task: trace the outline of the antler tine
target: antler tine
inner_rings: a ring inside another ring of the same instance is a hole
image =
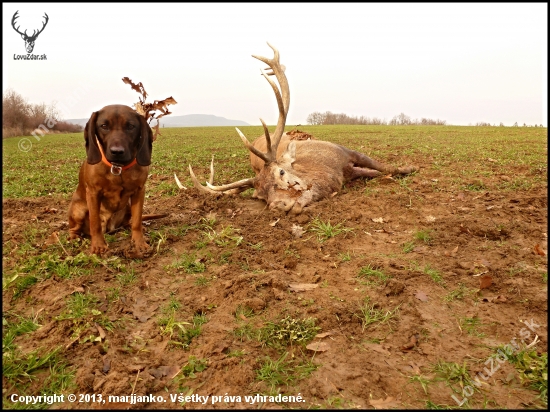
[[[198,189],[203,192],[212,194],[216,194],[217,192],[202,185],[198,180],[192,169],[191,165],[189,165],[189,169],[192,181],[193,181],[194,186]]]
[[[252,145],[241,131],[237,128],[236,129],[236,130],[247,149],[263,160],[267,163],[271,162],[272,160],[270,152],[266,153],[265,154],[261,152]]]
[[[284,126],[286,122],[286,118],[287,112],[285,109],[282,97],[278,87],[271,79],[266,76],[270,75],[263,70],[261,70],[262,74],[271,86],[275,94],[279,111],[279,118],[277,126],[274,135],[273,143],[268,142],[268,154],[271,154],[274,160],[276,159],[277,149],[284,130]],[[282,120],[282,127],[280,130],[279,127]],[[284,112],[284,120],[282,118]]]
[[[212,184],[213,184],[214,176],[214,155],[212,155],[211,163],[210,168],[210,174],[209,183]]]
[[[39,33],[33,34],[33,37],[38,35],[43,32],[46,27],[47,24],[50,19],[48,16],[49,15],[45,12],[44,11],[44,16],[41,16],[47,19],[46,20],[43,24],[42,22],[42,28],[37,32]]]
[[[279,108],[279,117],[275,132],[273,132],[271,149],[272,155],[275,159],[279,142],[283,134],[289,107],[290,95],[288,81],[284,72],[285,67],[280,64],[280,55],[277,49],[268,42],[268,46],[274,51],[274,57],[270,59],[260,56],[253,55],[251,56],[267,64],[273,73],[267,73],[262,70],[262,75],[266,78],[274,90]],[[266,76],[274,74],[276,77],[281,90]]]
[[[266,139],[267,147],[270,148],[271,148],[271,140],[268,128],[264,121],[260,117],[260,120],[262,124],[264,130],[264,134]],[[276,158],[276,152],[274,156],[272,152],[273,158],[274,161]]]
[[[253,187],[254,185],[255,178],[242,179],[242,180],[225,185],[220,186],[216,186],[206,181],[206,187],[201,184],[198,180],[192,169],[191,165],[189,165],[189,169],[192,181],[195,187],[201,191],[206,193],[213,194],[236,194]],[[213,175],[213,165],[211,162],[211,178]]]
[[[26,31],[25,29],[25,33],[20,32],[19,29],[20,26],[16,27],[18,28],[15,27],[16,19],[20,17],[19,15],[18,17],[18,11],[16,11],[12,18],[12,26],[17,33],[21,35],[26,35]]]

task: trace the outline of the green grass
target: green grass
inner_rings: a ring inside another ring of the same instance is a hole
[[[432,367],[432,369],[436,376],[434,380],[437,381],[441,381],[445,382],[446,386],[450,387],[454,393],[462,395],[462,388],[469,386],[475,391],[479,392],[478,386],[470,376],[466,362],[461,365],[455,362],[448,362],[440,360]],[[462,400],[462,397],[458,398]]]
[[[390,276],[386,275],[379,269],[375,268],[369,264],[361,268],[357,277],[361,279],[361,283],[370,286],[379,286],[386,283],[390,278]]]
[[[470,335],[480,337],[480,338],[485,336],[485,334],[479,331],[478,328],[484,325],[478,317],[473,317],[471,318],[465,318],[461,319],[460,324],[460,325],[462,329],[463,330]]]
[[[179,314],[180,304],[172,298],[163,311],[164,314],[158,318],[157,322],[160,328],[161,333],[168,336],[170,344],[186,349],[188,348],[194,338],[198,337],[202,331],[202,325],[208,321],[205,315],[195,315],[190,323],[182,320],[181,321]]]
[[[455,289],[446,294],[444,298],[442,299],[446,302],[451,302],[455,300],[463,300],[466,296],[470,294],[472,292],[463,284],[465,283],[459,283],[458,288]]]
[[[543,352],[539,354],[535,349],[527,349],[508,355],[508,359],[514,366],[518,372],[521,383],[529,388],[539,392],[539,398],[545,409],[548,405],[548,396],[547,392],[548,388],[548,384],[547,380],[548,376],[547,352]]]
[[[547,188],[547,128],[424,126],[306,126],[305,130],[321,140],[327,140],[367,154],[382,162],[408,164],[419,159],[429,159],[424,166],[439,180],[426,185],[427,190],[443,190],[451,196],[466,190],[468,198],[480,195],[482,191],[514,193]],[[17,300],[12,307],[39,307],[34,291],[55,273],[60,280],[78,283],[81,277],[106,271],[114,278],[104,292],[109,304],[126,297],[127,289],[136,288],[135,277],[143,272],[139,265],[131,266],[126,259],[118,257],[100,258],[88,255],[89,240],[67,243],[66,230],[60,231],[59,241],[45,248],[41,246],[52,232],[37,210],[39,222],[32,219],[6,234],[3,245],[3,296]],[[185,186],[193,186],[185,165],[191,163],[200,180],[208,176],[211,154],[215,153],[216,185],[252,177],[248,152],[231,126],[210,128],[165,128],[154,146],[151,174],[146,186],[146,201],[173,198],[178,191],[172,177],[175,171]],[[83,134],[50,135],[33,144],[32,151],[22,152],[17,149],[18,138],[3,139],[3,195],[5,210],[21,207],[24,198],[38,197],[68,200],[77,186],[79,168],[85,157]],[[245,246],[238,252],[265,253],[266,246],[242,233],[210,216],[193,223],[145,230],[151,245],[159,253],[170,253],[169,238],[200,234],[195,246],[203,248],[199,257],[188,251],[184,256],[175,256],[173,271],[200,275],[206,271],[206,265],[228,263],[240,270],[230,254],[235,248]],[[32,340],[32,331],[41,320],[22,317],[7,313],[3,331],[4,367],[10,368],[4,386],[17,385],[16,390],[22,394],[32,380],[37,394],[54,392],[55,387],[68,387],[73,373],[60,353],[53,353],[55,348],[41,348],[23,353],[15,346],[19,339]],[[115,327],[98,309],[99,301],[74,294],[66,298],[66,306],[59,309],[58,325],[62,321],[70,324],[69,339],[96,322],[104,326]],[[201,319],[182,315],[181,303],[170,300],[169,312],[162,314],[166,321],[163,326],[177,348],[200,334]],[[400,179],[393,187],[381,185],[374,179],[358,190],[368,192],[366,200],[379,198],[389,190],[403,195],[401,205],[414,207],[423,201],[416,193],[419,183],[428,178],[420,171],[416,177]],[[353,315],[361,321],[366,332],[397,320],[397,307],[381,308],[368,301]],[[538,373],[542,355],[529,354],[530,361],[513,360],[527,388],[544,377]],[[431,245],[445,238],[420,227],[395,250],[409,253],[418,245]],[[318,220],[318,230],[311,232],[322,242],[335,236],[337,241],[349,233],[343,222],[335,223]],[[237,328],[232,331],[235,339],[258,341],[268,331],[238,320]],[[447,373],[448,381],[459,391],[466,381],[460,365],[454,364]],[[190,358],[182,377],[189,380],[206,364],[204,360]],[[426,261],[414,269],[443,285],[441,274]],[[449,302],[465,300],[468,292],[458,284],[443,299]],[[463,320],[464,334],[482,332],[482,325]],[[337,282],[323,279],[320,290],[334,295]],[[264,134],[260,125],[240,129],[251,138]],[[346,406],[341,397],[328,397],[329,405]],[[365,273],[364,281],[378,281],[382,277]],[[121,232],[108,237],[108,242],[116,242],[125,234]],[[426,407],[437,409],[447,406],[426,401]],[[518,276],[523,269],[513,267],[509,274]],[[224,253],[209,257],[213,249],[222,249]],[[547,282],[547,273],[539,275],[538,280]],[[347,256],[343,253],[337,260],[347,262]],[[497,180],[500,175],[510,176],[510,180]],[[197,276],[188,281],[208,279]],[[290,253],[303,250],[287,248]],[[322,302],[316,298],[313,307]],[[488,156],[497,162],[487,162]],[[399,161],[393,156],[399,152]]]
[[[169,266],[177,270],[182,270],[187,273],[190,274],[203,273],[206,269],[206,265],[202,262],[194,255],[184,254],[177,260],[173,264]]]
[[[67,320],[72,321],[73,338],[81,337],[81,344],[87,340],[94,339],[97,337],[87,336],[80,336],[81,333],[86,330],[92,325],[96,323],[106,330],[111,331],[114,329],[115,325],[104,313],[97,309],[98,298],[92,294],[74,293],[67,298],[65,310],[55,318],[60,321]]]
[[[432,268],[429,264],[425,266],[423,270],[425,274],[426,274],[435,282],[439,284],[443,284],[445,282],[444,281],[441,275],[437,270],[433,268]]]
[[[419,230],[414,234],[414,238],[417,240],[426,244],[431,244],[432,242],[431,231],[429,230]]]
[[[304,346],[312,340],[321,328],[315,326],[315,319],[311,318],[303,319],[296,319],[289,316],[275,322],[267,322],[265,326],[259,331],[259,339],[266,345],[277,348],[284,348],[290,345],[299,345]]]
[[[527,173],[547,168],[547,161],[545,153],[547,128],[509,127],[425,126],[364,126],[335,125],[331,126],[307,126],[307,132],[322,140],[328,140],[359,151],[364,143],[363,138],[368,138],[369,146],[373,148],[371,155],[386,162],[387,156],[398,148],[404,155],[420,153],[432,156],[434,165],[445,165],[451,176],[461,177],[456,189],[465,185],[460,170],[469,170],[476,164],[476,175],[509,174],[509,167],[513,165],[518,167],[527,166]],[[248,161],[249,154],[232,127],[191,127],[187,128],[166,128],[161,130],[162,135],[154,142],[152,171],[159,178],[149,179],[147,186],[147,196],[173,196],[177,191],[172,172],[177,172],[179,178],[186,187],[192,186],[192,182],[184,165],[191,163],[199,179],[204,180],[209,173],[211,154],[215,152],[216,184],[226,183],[253,176]],[[19,137],[3,139],[3,198],[10,198],[58,195],[68,198],[76,188],[79,168],[85,157],[83,133],[49,135],[34,144],[29,153],[18,150]],[[516,176],[514,181],[503,183],[503,190],[528,190],[521,176]],[[243,126],[242,132],[251,138],[262,135],[262,126]],[[530,179],[531,187],[544,185],[546,176],[542,175],[540,179]],[[487,162],[488,153],[497,163]],[[25,166],[30,163],[34,165],[31,169]],[[447,164],[453,164],[452,170],[448,168]],[[406,186],[406,180],[400,184]]]
[[[361,321],[363,331],[364,331],[373,325],[376,327],[386,324],[391,328],[392,324],[396,321],[399,313],[399,306],[398,306],[392,310],[387,310],[377,307],[378,305],[370,301],[370,297],[366,297],[362,305],[359,306],[358,310],[352,314]]]
[[[308,230],[314,233],[317,237],[319,242],[321,243],[340,234],[346,234],[351,232],[355,229],[351,228],[343,227],[343,223],[339,223],[335,225],[331,225],[330,221],[325,222],[316,216],[311,223]]]
[[[288,386],[308,377],[321,365],[314,364],[312,360],[298,360],[300,359],[287,360],[289,353],[285,352],[276,360],[266,357],[256,371],[256,379],[265,382],[269,387],[271,392],[273,392],[277,386],[285,385]]]

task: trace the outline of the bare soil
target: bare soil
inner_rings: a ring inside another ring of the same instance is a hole
[[[263,408],[300,407],[347,407],[372,408],[378,400],[386,401],[385,407],[426,408],[428,399],[435,405],[457,406],[451,395],[459,397],[432,370],[437,361],[467,363],[471,376],[482,371],[496,347],[519,337],[525,321],[533,320],[540,325],[538,351],[546,352],[547,285],[543,279],[547,272],[547,193],[544,188],[525,191],[449,190],[438,171],[423,170],[405,184],[385,179],[353,182],[333,197],[306,208],[300,216],[289,217],[265,209],[265,203],[245,196],[210,197],[190,188],[174,197],[147,198],[145,213],[166,213],[170,216],[149,222],[145,230],[148,237],[157,230],[167,235],[149,241],[152,255],[140,260],[127,258],[130,242],[126,232],[116,233],[106,257],[117,256],[133,268],[138,280],[123,287],[117,300],[108,300],[108,290],[116,285],[116,270],[99,265],[86,275],[64,280],[55,274],[29,288],[16,300],[11,289],[3,292],[3,311],[28,316],[40,311],[40,330],[19,336],[15,342],[25,350],[62,348],[62,354],[76,370],[76,393],[111,395],[162,395],[168,402],[108,403],[56,403],[55,408],[183,408],[179,402],[170,402],[169,394],[192,394],[216,396],[270,393],[269,385],[257,378],[257,370],[267,355],[276,361],[283,353],[254,339],[240,338],[233,331],[248,322],[254,330],[288,316],[297,319],[315,318],[320,333],[331,332],[315,341],[326,343],[326,351],[315,352],[297,345],[284,349],[297,359],[311,359],[320,366],[309,377],[279,388],[281,393],[303,396],[305,403],[262,403]],[[22,243],[22,227],[31,223],[49,233],[66,233],[68,200],[52,197],[3,200],[3,242]],[[505,362],[469,400],[471,407],[516,408],[532,406],[538,393],[523,387],[510,362]],[[101,342],[81,342],[83,336],[100,334],[94,325],[76,335],[72,321],[55,319],[65,308],[67,298],[76,290],[99,297],[99,310],[117,325]],[[171,297],[181,303],[179,318],[188,322],[197,314],[206,314],[207,321],[186,350],[173,344],[157,323]],[[214,231],[231,226],[243,242],[211,243],[201,248],[196,245],[205,237],[198,224],[215,217]],[[392,322],[362,326],[359,310],[367,296],[382,311],[398,311]],[[315,218],[354,229],[321,242],[310,229]],[[169,267],[184,254],[190,254],[206,265],[205,273],[191,274]],[[243,402],[185,403],[184,408],[258,408]],[[193,357],[207,360],[207,367],[193,378],[182,378],[181,370]],[[366,266],[384,273],[389,278],[377,284],[357,275]],[[291,284],[312,284],[317,286],[303,292],[292,292]],[[431,380],[426,393],[413,375]],[[494,187],[502,177],[495,176],[484,181],[486,187]],[[253,315],[235,316],[239,306],[248,308]],[[293,235],[293,224],[306,230],[300,238]],[[479,319],[475,329],[468,329],[466,319]],[[453,299],[451,293],[462,286],[463,295]],[[429,233],[429,241],[418,239],[418,232]],[[186,224],[194,229],[172,234]],[[201,275],[209,282],[196,282]]]

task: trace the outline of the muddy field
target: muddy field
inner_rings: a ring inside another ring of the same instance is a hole
[[[12,401],[11,394],[77,394],[77,402],[55,402],[55,408],[395,408],[446,408],[453,407],[528,408],[545,406],[544,390],[533,388],[534,366],[519,368],[516,354],[529,354],[534,362],[547,357],[547,204],[546,169],[521,168],[487,175],[465,177],[459,186],[445,167],[433,167],[433,158],[414,152],[405,160],[421,167],[418,173],[402,180],[382,178],[351,183],[334,196],[305,209],[301,215],[292,217],[264,209],[266,204],[247,195],[212,197],[191,189],[169,196],[152,196],[146,200],[145,213],[167,213],[167,217],[149,222],[145,229],[152,251],[145,259],[132,259],[128,230],[108,235],[109,253],[99,259],[87,254],[89,243],[67,243],[67,196],[56,195],[31,198],[3,198],[4,287],[3,292],[4,333],[25,318],[38,326],[15,334],[8,351],[4,338],[4,364],[39,359],[57,349],[52,359],[25,373],[3,375],[4,407],[24,407]],[[506,183],[519,177],[545,182],[514,190]],[[62,386],[47,386],[58,366],[67,377]],[[148,184],[155,185],[169,178],[152,175]],[[485,156],[488,167],[496,160]]]

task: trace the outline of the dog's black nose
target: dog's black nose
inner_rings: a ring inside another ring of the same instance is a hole
[[[123,156],[125,152],[124,148],[121,146],[111,146],[110,149],[111,154],[115,156]]]

